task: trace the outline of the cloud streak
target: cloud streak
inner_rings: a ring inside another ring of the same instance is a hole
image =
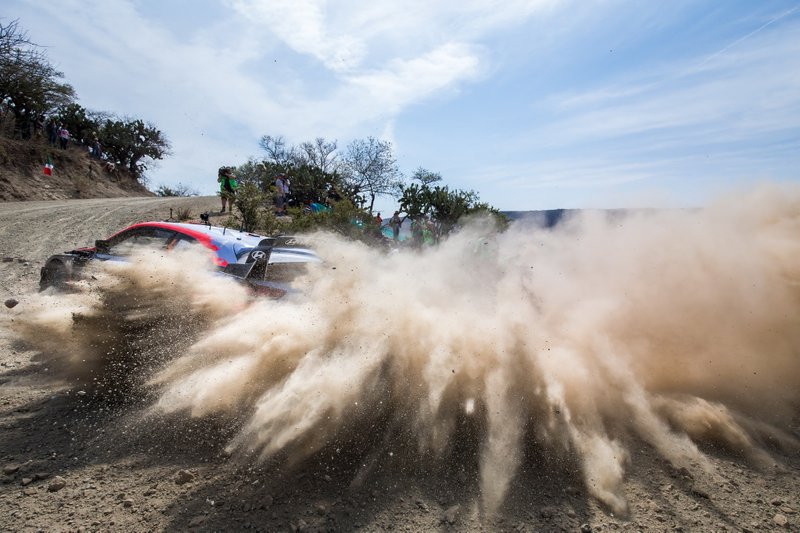
[[[676,64],[649,75],[646,80],[624,79],[612,85],[569,96],[555,95],[551,101],[557,110],[551,129],[561,134],[554,138],[558,140],[579,138],[604,139],[655,132],[661,132],[667,135],[672,131],[683,138],[687,136],[723,136],[731,141],[745,139],[762,134],[796,129],[800,113],[800,42],[789,37],[800,31],[800,24],[793,24],[776,34],[752,39],[750,45],[740,50],[730,49],[723,55],[697,61],[688,65]]]
[[[800,44],[795,37],[800,31],[800,21],[788,20],[790,12],[770,20],[784,19],[780,26],[766,23],[710,55],[699,50],[693,58],[671,62],[646,70],[626,70],[604,84],[596,84],[578,92],[556,92],[535,107],[544,118],[513,141],[509,153],[517,154],[529,146],[529,160],[487,167],[469,176],[474,183],[494,182],[506,191],[543,191],[557,188],[624,191],[638,181],[655,189],[665,186],[687,188],[694,204],[703,196],[699,191],[717,192],[718,182],[735,183],[744,179],[796,179],[800,138]]]

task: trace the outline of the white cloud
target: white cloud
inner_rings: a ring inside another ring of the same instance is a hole
[[[656,171],[659,165],[658,161],[625,163],[606,158],[593,158],[567,161],[560,159],[548,159],[535,162],[484,167],[470,176],[470,180],[477,184],[493,183],[520,191],[542,189],[556,186],[569,188],[598,187],[605,187],[647,179],[657,175]]]
[[[477,54],[466,45],[459,43],[447,43],[426,54],[409,60],[396,59],[388,64],[385,69],[351,76],[347,81],[358,90],[363,90],[365,97],[385,113],[399,113],[406,105],[411,104],[455,83],[473,77],[478,73],[479,61]]]
[[[500,29],[522,24],[532,15],[561,4],[564,0],[510,0],[506,1],[484,0],[443,1],[411,0],[380,2],[366,2],[359,0],[345,0],[334,2],[322,0],[233,0],[231,4],[237,12],[256,26],[274,34],[296,52],[313,56],[328,69],[337,72],[349,72],[357,68],[394,59],[405,59],[450,41],[470,41],[479,40]]]
[[[577,139],[605,140],[634,135],[657,134],[662,138],[673,137],[689,143],[691,139],[704,138],[708,141],[740,141],[766,134],[795,129],[800,121],[800,40],[796,39],[800,26],[795,22],[771,33],[753,37],[735,47],[727,47],[725,53],[698,57],[693,62],[676,64],[643,75],[638,73],[634,79],[621,80],[609,86],[596,88],[581,94],[554,97],[548,102],[558,108],[557,119],[549,128],[554,134],[547,137],[554,143],[573,143]]]
[[[239,13],[257,26],[272,32],[298,53],[311,55],[323,63],[326,68],[335,71],[348,71],[360,65],[365,53],[365,43],[358,37],[347,34],[335,34],[335,28],[329,26],[323,3],[312,0],[300,0],[263,2],[248,0],[239,0],[231,4]]]

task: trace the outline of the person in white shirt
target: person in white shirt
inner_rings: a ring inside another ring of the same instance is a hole
[[[282,173],[277,175],[275,180],[276,196],[275,201],[276,209],[276,213],[280,215],[286,214],[286,208],[290,182],[285,174]]]

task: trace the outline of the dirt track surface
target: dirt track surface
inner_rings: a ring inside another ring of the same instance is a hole
[[[277,462],[258,464],[226,456],[224,449],[237,421],[192,421],[169,419],[141,422],[147,399],[110,402],[46,380],[48,370],[36,353],[22,345],[4,327],[0,341],[0,531],[120,531],[189,530],[334,531],[365,530],[440,531],[797,531],[800,525],[800,458],[771,450],[775,463],[757,466],[736,455],[709,447],[704,449],[716,470],[713,483],[696,480],[690,472],[675,470],[644,443],[636,446],[626,478],[625,492],[630,504],[630,516],[616,517],[588,496],[574,463],[555,463],[546,457],[529,457],[528,466],[513,482],[506,503],[494,517],[481,515],[474,460],[448,465],[419,464],[413,459],[391,463],[367,456],[350,443],[323,452],[295,469]],[[22,307],[37,287],[39,267],[49,254],[88,245],[135,221],[168,218],[170,208],[190,207],[193,214],[218,207],[216,199],[123,198],[0,204],[0,257],[13,259],[0,264],[1,299],[15,298]],[[11,314],[3,305],[0,313]]]
[[[175,215],[180,208],[188,208],[195,217],[201,212],[218,208],[218,202],[214,197],[194,198],[162,198],[142,197],[138,198],[121,198],[16,202],[0,203],[0,256],[27,259],[39,263],[54,253],[84,246],[92,246],[95,239],[103,238],[131,223],[149,220],[163,220],[169,218],[171,207]],[[8,279],[14,279],[13,273]]]

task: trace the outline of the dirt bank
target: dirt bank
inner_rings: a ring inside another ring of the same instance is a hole
[[[457,530],[464,531],[754,531],[796,530],[800,525],[800,457],[768,448],[773,460],[755,462],[715,443],[700,444],[714,473],[701,478],[692,471],[671,466],[650,444],[628,437],[629,459],[623,489],[629,508],[627,516],[615,516],[585,490],[577,458],[566,455],[551,457],[531,445],[521,471],[513,478],[504,502],[493,516],[482,515],[475,442],[457,443],[462,461],[441,463],[413,454],[372,456],[361,447],[366,436],[383,428],[363,427],[349,440],[328,445],[301,464],[291,465],[277,458],[263,463],[228,454],[225,449],[243,421],[209,417],[196,420],[167,416],[155,419],[143,416],[153,400],[145,396],[116,402],[48,381],[48,369],[37,353],[20,343],[4,328],[0,337],[0,529],[20,531],[86,531],[221,530],[300,531],[396,530],[401,531]],[[13,261],[0,263],[1,300],[13,298],[26,307],[38,281],[38,267],[49,254],[88,244],[134,221],[168,218],[170,208],[190,208],[194,214],[218,207],[215,198],[160,199],[154,198],[104,199],[0,204],[0,256]],[[785,429],[797,436],[797,424]],[[0,313],[11,315],[4,305]]]
[[[74,144],[63,150],[49,145],[42,139],[26,141],[15,140],[0,136],[0,201],[19,201],[150,196],[154,195],[136,177],[126,170],[90,157],[86,147]],[[55,166],[51,175],[45,175],[43,169],[48,160]]]

